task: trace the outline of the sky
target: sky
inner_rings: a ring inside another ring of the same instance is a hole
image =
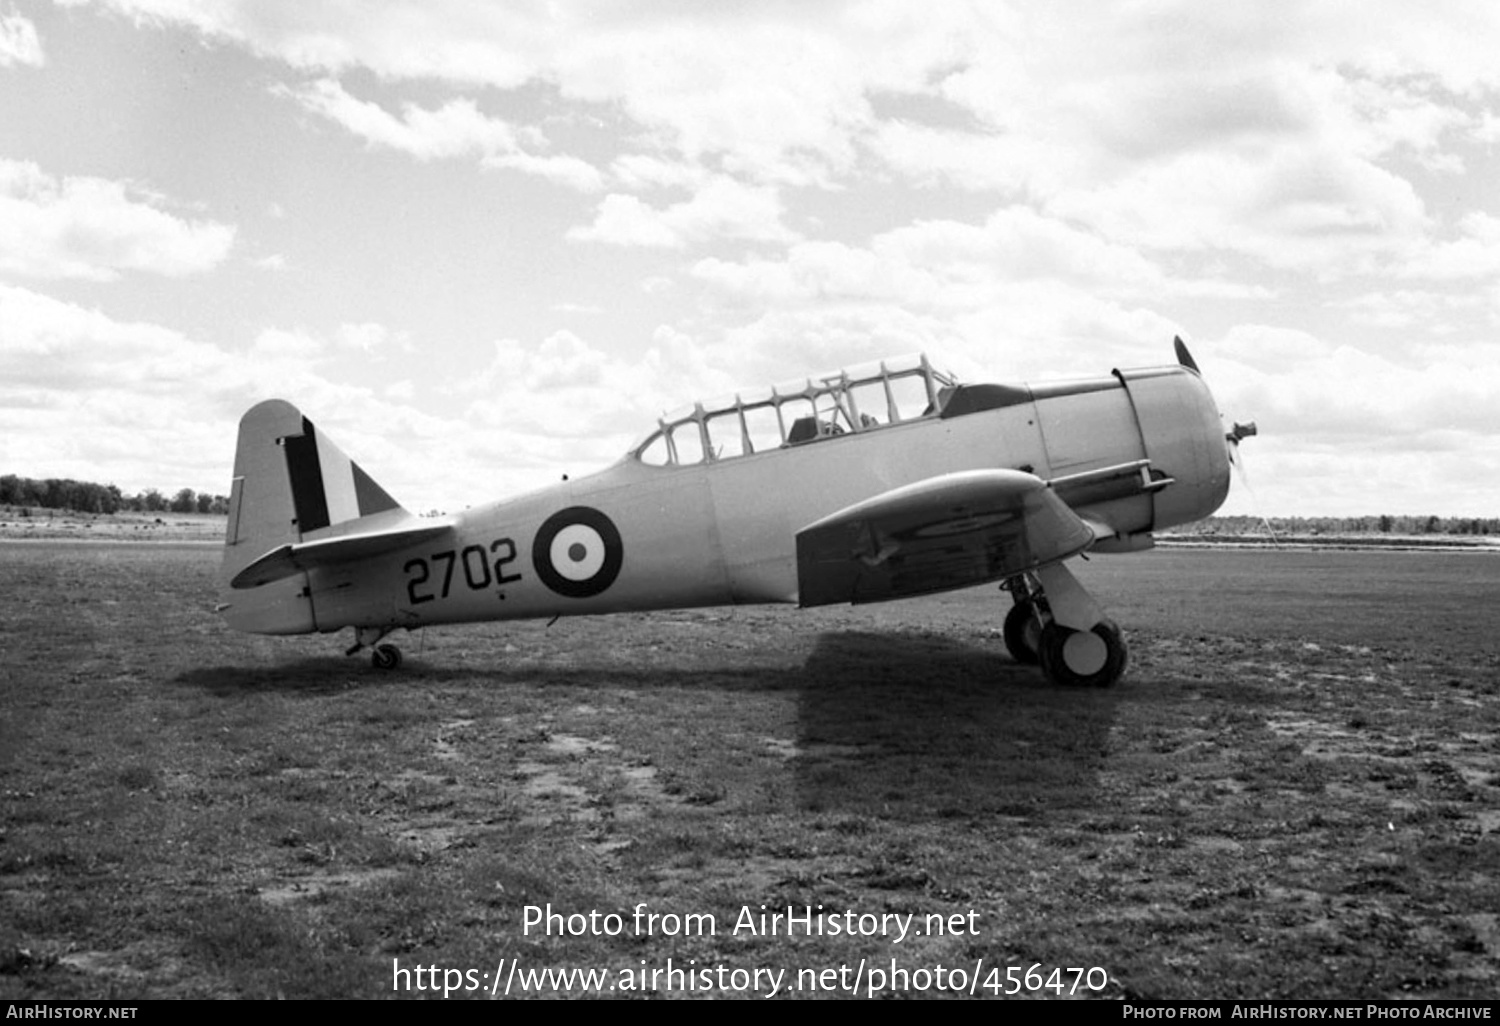
[[[411,510],[458,510],[607,466],[645,436],[661,414],[697,400],[916,351],[968,381],[1032,382],[1171,363],[1174,334],[1187,340],[1228,421],[1258,422],[1224,514],[1500,516],[1500,6],[1490,0],[1179,2],[799,0],[386,0],[0,0],[0,472],[227,495],[239,415],[265,397],[289,399]]]

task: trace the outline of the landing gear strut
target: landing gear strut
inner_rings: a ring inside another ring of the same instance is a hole
[[[1007,649],[1016,661],[1024,665],[1036,665],[1039,661],[1039,648],[1041,635],[1050,615],[1045,609],[1045,602],[1037,597],[1017,592],[1015,603],[1005,617],[1003,635]]]
[[[1128,649],[1121,631],[1063,565],[1056,564],[1012,580],[1002,586],[1011,592],[1015,603],[1005,618],[1003,633],[1007,648],[1018,663],[1040,666],[1048,681],[1063,686],[1110,687],[1120,679],[1128,664]]]
[[[396,645],[391,643],[376,644],[394,628],[388,627],[355,627],[355,644],[346,650],[346,655],[353,655],[372,645],[371,661],[374,668],[382,670],[393,670],[400,667],[402,660],[402,653]]]

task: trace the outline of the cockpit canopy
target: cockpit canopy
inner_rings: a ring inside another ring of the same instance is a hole
[[[722,460],[805,444],[840,435],[878,430],[897,424],[937,416],[942,394],[958,385],[953,378],[932,368],[924,354],[862,365],[829,375],[783,384],[715,402],[701,402],[659,420],[657,429],[632,451],[639,460],[655,466],[686,465]]]

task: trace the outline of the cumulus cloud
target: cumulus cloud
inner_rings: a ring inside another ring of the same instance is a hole
[[[1494,280],[1500,273],[1500,218],[1483,211],[1470,211],[1461,218],[1455,238],[1444,240],[1428,240],[1410,252],[1399,272],[1406,278]]]
[[[1432,370],[1398,350],[1414,341],[1487,339],[1500,319],[1500,215],[1482,177],[1494,160],[1500,7],[1457,0],[1414,5],[1377,0],[1360,12],[1287,0],[1245,6],[1149,2],[1087,10],[1040,3],[592,4],[396,0],[370,10],[295,0],[99,0],[141,24],[183,26],[277,62],[271,71],[301,83],[283,94],[371,146],[427,162],[468,160],[562,183],[577,191],[546,211],[578,246],[561,258],[538,247],[536,266],[590,266],[589,305],[643,301],[615,342],[562,333],[539,316],[526,339],[497,343],[484,392],[465,393],[486,433],[463,444],[497,461],[553,459],[638,429],[644,395],[668,404],[702,393],[721,371],[742,385],[913,348],[953,351],[991,376],[1036,378],[1164,359],[1178,320],[1215,326],[1201,358],[1217,388],[1267,429],[1255,447],[1282,461],[1268,480],[1316,485],[1334,450],[1386,452],[1410,481],[1438,484],[1409,454],[1464,440],[1484,468],[1494,467],[1494,428],[1444,419],[1443,375],[1463,376],[1454,401],[1484,410],[1496,355],[1473,343],[1491,364],[1429,354]],[[63,231],[55,207],[86,207],[7,180],[1,198],[0,262],[9,271],[24,252],[32,275],[104,278],[151,263],[98,229]],[[266,364],[302,369],[394,340],[276,329],[254,342]],[[120,187],[99,204],[193,235],[194,224],[155,198]],[[658,389],[639,368],[691,369]],[[1345,467],[1382,466],[1379,457],[1348,456]],[[574,305],[548,295],[551,313]]]
[[[110,281],[125,271],[146,272],[175,277],[211,270],[227,256],[235,235],[233,227],[210,221],[184,219],[162,209],[162,201],[119,182],[93,177],[55,178],[44,173],[36,164],[0,158],[0,269],[35,278],[75,278]]]
[[[1385,356],[1347,344],[1330,345],[1302,333],[1258,325],[1243,325],[1231,331],[1224,341],[1223,360],[1233,371],[1215,377],[1222,400],[1275,423],[1279,432],[1304,443],[1333,443],[1372,436],[1389,440],[1390,447],[1419,452],[1455,431],[1476,437],[1494,434],[1489,398],[1500,393],[1500,364],[1490,362],[1500,355],[1500,348],[1492,344],[1410,350],[1397,356]]]
[[[1242,254],[1273,268],[1315,269],[1324,274],[1370,269],[1374,261],[1389,261],[1420,241],[1429,223],[1425,206],[1409,182],[1382,168],[1339,151],[1307,150],[1291,146],[1251,157],[1222,152],[1193,152],[1166,162],[1144,165],[1124,176],[1092,188],[1066,190],[1049,200],[1047,208],[1055,214],[1087,223],[1110,239],[1158,250],[1220,251]]]
[[[294,91],[300,101],[373,143],[430,160],[462,154],[585,190],[612,189],[574,239],[677,248],[709,235],[793,241],[786,232],[751,228],[785,198],[756,190],[843,189],[851,177],[897,175],[912,183],[1002,192],[1088,226],[1112,241],[1160,249],[1234,252],[1277,268],[1364,269],[1413,244],[1427,227],[1428,211],[1384,161],[1403,154],[1429,169],[1450,173],[1462,166],[1449,141],[1474,123],[1457,99],[1500,84],[1490,45],[1500,32],[1495,12],[1462,3],[1380,4],[1358,19],[1314,5],[1270,3],[1247,10],[1196,10],[1182,4],[1142,4],[1079,15],[1068,8],[957,3],[921,8],[878,2],[781,6],[594,5],[570,2],[495,6],[463,0],[386,4],[373,11],[273,0],[198,6],[168,0],[106,0],[107,5],[149,21],[188,25],[300,68],[336,74],[362,67],[391,83],[423,80],[510,90],[542,84],[564,100],[617,113],[639,152],[618,155],[611,183],[590,163],[520,145],[517,125],[481,114],[472,100],[454,100],[432,109],[406,103],[398,115],[352,96],[329,76]],[[711,195],[663,207],[649,189],[706,176],[732,180],[753,209],[723,213],[726,196]],[[942,124],[924,123],[916,98],[940,101],[955,115]]]
[[[526,54],[546,54],[560,29],[544,4],[520,3],[499,6],[468,0],[398,0],[363,12],[341,4],[309,3],[296,0],[235,0],[207,5],[176,0],[99,0],[98,6],[121,12],[142,23],[191,26],[209,38],[240,43],[259,55],[280,60],[299,68],[339,71],[364,66],[383,76],[398,78],[436,78],[511,87],[524,83],[537,70],[538,60]],[[91,0],[65,0],[81,6]],[[423,40],[425,45],[413,46],[413,39]]]
[[[1089,225],[1113,241],[1160,250],[1233,252],[1272,267],[1346,273],[1396,261],[1430,229],[1429,214],[1410,183],[1390,163],[1404,158],[1439,174],[1463,169],[1453,146],[1475,124],[1454,84],[1473,81],[1436,65],[1426,42],[1414,49],[1351,26],[1336,27],[1304,6],[1256,8],[1254,12],[1190,11],[1175,5],[1145,5],[1085,20],[1042,9],[940,80],[941,95],[976,115],[979,130],[894,121],[880,125],[868,142],[871,151],[911,180],[1024,197],[1047,211]],[[1464,20],[1439,7],[1412,36],[1425,42],[1452,33],[1456,47],[1471,51]]]
[[[116,387],[161,392],[188,380],[214,381],[222,364],[213,348],[194,343],[180,333],[154,324],[117,322],[98,311],[63,302],[23,288],[0,286],[0,322],[4,343],[0,348],[0,379],[7,387],[68,388]]]
[[[670,328],[660,328],[644,351],[630,356],[612,354],[572,332],[558,331],[534,346],[513,338],[495,341],[489,365],[460,391],[472,397],[463,417],[471,426],[463,441],[471,459],[478,463],[499,461],[528,469],[530,486],[544,484],[552,468],[562,466],[581,471],[597,469],[616,460],[651,431],[661,414],[744,383],[734,373],[744,369],[742,362],[724,348],[704,344]]]
[[[907,180],[924,187],[955,186],[962,189],[1006,195],[1048,195],[1060,189],[1060,183],[1076,172],[1073,153],[1059,142],[1029,134],[1010,131],[961,130],[894,119],[877,125],[862,143],[883,164]]]
[[[1266,291],[1205,277],[1175,276],[1131,248],[1020,205],[998,209],[980,225],[948,220],[923,221],[876,235],[867,246],[812,240],[795,243],[781,255],[731,261],[710,257],[695,263],[691,272],[734,305],[781,305],[856,301],[898,306],[950,316],[1015,307],[1016,287],[1051,282],[1070,292],[1115,296],[1212,295],[1258,298]],[[1029,305],[1040,303],[1045,293],[1037,292]]]
[[[523,148],[518,130],[506,121],[482,114],[471,98],[452,99],[434,110],[407,103],[398,117],[376,103],[355,98],[335,79],[321,79],[298,88],[279,90],[307,109],[337,123],[370,144],[397,150],[423,161],[475,156],[487,165],[514,170],[559,182],[582,191],[594,191],[601,187],[602,176],[592,165],[574,156],[529,153]]]
[[[386,350],[407,351],[411,343],[404,333],[394,332],[384,325],[376,323],[344,323],[328,334],[303,327],[288,328],[267,328],[258,333],[251,347],[251,357],[256,360],[292,360],[303,366],[311,366],[326,360],[353,357],[372,357]]]
[[[230,40],[297,68],[336,74],[363,67],[391,81],[433,80],[508,90],[539,82],[553,83],[566,98],[619,110],[661,147],[694,162],[710,154],[724,159],[724,170],[754,180],[806,185],[851,167],[857,155],[853,137],[870,121],[870,89],[920,89],[932,66],[948,61],[967,30],[963,19],[938,10],[903,10],[899,5],[709,6],[610,5],[607,11],[586,3],[492,5],[461,0],[385,4],[371,10],[269,0],[199,6],[168,0],[104,0],[104,5],[150,23],[190,25],[211,39]],[[310,96],[369,127],[369,112],[354,111],[336,97]]]
[[[237,419],[250,405],[272,395],[289,398],[339,439],[341,445],[381,468],[382,481],[417,499],[433,491],[428,469],[442,466],[465,425],[421,413],[406,402],[400,388],[385,396],[347,382],[344,375],[321,371],[319,361],[389,334],[375,325],[345,325],[327,339],[307,330],[264,331],[246,353],[232,353],[180,331],[149,322],[118,320],[99,310],[64,301],[28,289],[0,284],[0,465],[29,476],[71,476],[89,480],[110,479],[127,490],[180,487],[227,493]]]
[[[576,241],[596,241],[619,245],[680,248],[715,238],[731,238],[758,241],[789,241],[796,236],[783,224],[783,205],[775,189],[747,185],[720,175],[707,181],[689,199],[658,209],[631,195],[612,193],[601,200],[593,223],[570,230],[567,237]]]
[[[1404,513],[1458,512],[1469,516],[1493,506],[1497,494],[1489,484],[1500,471],[1500,443],[1488,408],[1500,385],[1500,349],[1491,343],[1409,345],[1387,356],[1347,343],[1336,343],[1313,333],[1271,325],[1242,324],[1218,339],[1194,346],[1226,420],[1256,420],[1262,433],[1242,447],[1262,508],[1269,513],[1317,515],[1362,511]],[[1228,512],[1249,513],[1253,508],[1242,482],[1233,491]],[[1462,496],[1455,501],[1452,482],[1464,481]]]
[[[0,14],[0,68],[21,65],[41,67],[45,64],[45,56],[34,23],[17,13]]]
[[[252,355],[258,359],[279,360],[288,358],[299,361],[315,361],[326,356],[327,346],[324,340],[312,333],[302,330],[272,329],[262,330],[257,336],[252,346]]]
[[[284,91],[307,109],[338,123],[351,132],[371,143],[399,150],[422,160],[449,158],[477,152],[481,154],[514,149],[517,145],[514,129],[505,122],[482,115],[472,100],[458,99],[432,110],[408,104],[399,118],[375,103],[354,98],[336,79],[321,79],[298,89]]]
[[[147,323],[117,321],[99,312],[16,287],[0,285],[0,462],[28,476],[69,476],[98,481],[100,467],[109,467],[109,479],[129,490],[191,486],[198,490],[227,491],[227,475],[205,473],[208,467],[226,466],[233,439],[223,437],[232,424],[219,416],[216,406],[230,364],[222,354],[175,331]]]

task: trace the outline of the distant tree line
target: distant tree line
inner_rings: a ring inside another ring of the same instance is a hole
[[[136,512],[203,513],[227,515],[229,502],[228,496],[197,493],[185,487],[169,498],[154,488],[134,495],[125,495],[117,486],[52,478],[42,480],[6,475],[0,477],[0,505],[68,510],[87,513],[110,514],[123,511]],[[1380,515],[1353,517],[1269,517],[1273,532],[1290,536],[1352,534],[1441,535],[1500,536],[1500,518],[1442,517],[1434,515]],[[1171,529],[1174,534],[1256,535],[1264,532],[1264,521],[1253,516],[1217,516],[1192,524]]]
[[[1464,535],[1475,536],[1500,535],[1500,517],[1485,518],[1471,517],[1441,517],[1434,515],[1381,515],[1354,517],[1268,517],[1272,529],[1278,534],[1293,536],[1369,534],[1422,535]],[[1254,516],[1216,516],[1195,524],[1173,529],[1173,533],[1200,534],[1248,535],[1263,533],[1265,522]]]
[[[52,478],[40,480],[10,475],[0,476],[0,504],[101,514],[112,514],[123,511],[227,514],[229,501],[227,496],[195,493],[191,488],[183,488],[170,498],[153,488],[134,495],[125,495],[117,486]]]

